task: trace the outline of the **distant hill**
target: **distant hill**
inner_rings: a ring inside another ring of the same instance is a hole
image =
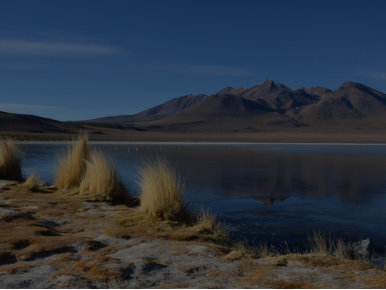
[[[69,133],[79,128],[79,125],[57,121],[52,119],[32,115],[20,114],[16,114],[4,112],[0,112],[0,132],[18,132],[41,133]]]
[[[134,126],[126,125],[124,129],[118,127],[118,125],[106,124],[94,124],[86,122],[63,122],[48,118],[41,117],[33,115],[9,113],[0,111],[0,135],[26,138],[51,139],[66,139],[74,137],[81,133],[88,133],[92,139],[101,140],[127,140],[125,134],[130,134],[133,132],[141,132],[143,130]]]
[[[236,89],[228,86],[215,94],[207,96],[203,95],[189,95],[173,99],[165,103],[133,115],[108,117],[86,121],[84,123],[105,124],[122,127],[133,126],[149,131],[188,132],[220,132],[224,133],[239,132],[254,132],[285,131],[295,129],[299,130],[334,131],[343,129],[353,131],[371,129],[381,129],[386,131],[386,95],[374,89],[359,83],[346,82],[334,91],[323,87],[305,88],[294,90],[284,85],[271,80],[266,81],[249,89],[243,87]]]

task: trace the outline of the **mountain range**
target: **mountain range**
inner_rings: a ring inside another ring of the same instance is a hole
[[[215,94],[207,96],[203,95],[188,95],[177,98],[134,115],[127,115],[108,117],[85,121],[85,123],[97,125],[101,124],[121,127],[133,126],[150,131],[207,132],[255,132],[280,131],[295,128],[309,128],[313,130],[347,130],[386,129],[386,94],[359,83],[346,82],[334,91],[323,87],[305,88],[294,90],[284,85],[271,80],[267,80],[260,84],[248,89],[243,87],[236,89],[228,86]]]
[[[125,115],[105,117],[96,119],[73,122],[62,122],[37,116],[16,114],[0,112],[0,134],[73,134],[82,130],[95,135],[116,136],[142,136],[156,134],[172,133],[185,135],[194,134],[222,134],[297,133],[331,133],[338,134],[347,133],[364,134],[370,132],[377,134],[386,132],[386,95],[368,86],[358,83],[346,82],[334,90],[322,87],[302,88],[295,90],[272,80],[267,80],[260,84],[249,88],[242,87],[238,88],[227,87],[212,95],[192,94],[172,99],[164,103],[133,115]]]

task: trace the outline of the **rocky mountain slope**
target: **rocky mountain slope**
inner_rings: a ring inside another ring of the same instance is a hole
[[[301,127],[316,130],[324,129],[345,128],[349,130],[386,129],[386,95],[381,92],[359,83],[346,82],[334,91],[320,87],[293,90],[282,84],[269,80],[248,89],[243,87],[237,89],[230,87],[224,88],[216,94],[208,96],[200,95],[191,95],[180,97],[134,115],[108,117],[87,121],[88,123],[105,124],[125,126],[137,126],[144,130],[159,131],[192,132],[245,132],[278,131]]]

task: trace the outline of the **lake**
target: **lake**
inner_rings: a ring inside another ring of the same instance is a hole
[[[222,217],[229,226],[233,237],[254,243],[264,241],[278,246],[288,243],[290,247],[301,247],[313,230],[321,230],[334,236],[354,241],[370,237],[372,249],[383,253],[386,242],[386,145],[289,144],[197,143],[163,143],[101,142],[92,143],[92,147],[104,152],[114,161],[122,178],[132,193],[138,195],[137,180],[138,176],[137,169],[151,157],[160,156],[170,162],[185,180],[186,198],[193,210],[210,208],[212,212]],[[65,151],[68,145],[64,142],[20,142],[23,156],[23,173],[25,177],[33,172],[47,182],[53,183],[57,160]]]

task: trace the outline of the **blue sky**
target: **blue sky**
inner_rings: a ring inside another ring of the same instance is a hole
[[[386,93],[386,1],[182,1],[79,1],[33,1],[5,0],[0,2],[0,111],[35,114],[61,120],[79,120],[110,115],[131,114],[179,96],[191,93],[213,94],[226,86],[238,87],[243,86],[250,87],[269,78],[293,88],[323,86],[335,89],[346,80],[362,82]]]

